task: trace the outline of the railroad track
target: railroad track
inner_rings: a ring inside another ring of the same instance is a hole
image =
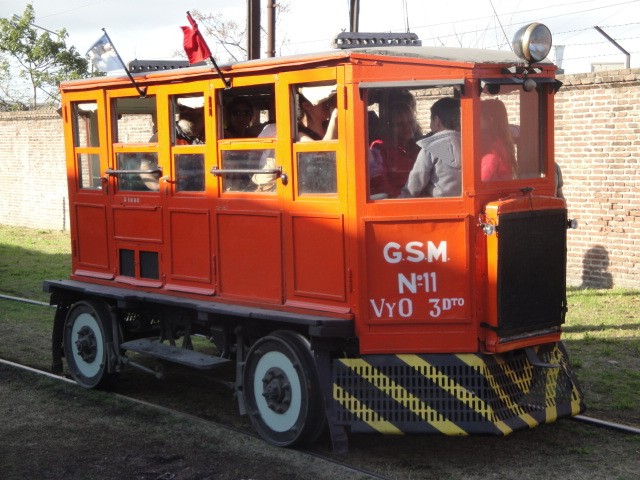
[[[177,418],[219,429],[227,431],[232,434],[257,439],[257,435],[248,431],[203,418],[187,413],[133,397],[117,393],[111,392],[110,394],[119,399],[130,402],[171,415]],[[358,476],[356,478],[369,478],[379,480],[391,480],[391,478],[361,467],[356,466],[329,456],[303,449],[291,449],[298,454],[307,455],[310,459],[320,460],[341,467],[347,473]],[[23,370],[58,381],[72,384],[77,386],[76,382],[68,378],[0,358],[0,364]]]

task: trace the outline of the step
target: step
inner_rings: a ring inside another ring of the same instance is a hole
[[[143,338],[122,343],[119,348],[139,353],[143,355],[153,357],[194,368],[203,370],[216,368],[226,364],[230,363],[230,360],[216,356],[208,355],[188,349],[161,343],[157,339],[149,338]]]

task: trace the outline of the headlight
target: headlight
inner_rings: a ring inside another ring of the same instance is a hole
[[[552,45],[552,36],[550,31],[545,25],[538,23],[532,23],[519,29],[514,36],[512,43],[513,49],[516,55],[530,63],[538,62],[543,60],[547,57]]]

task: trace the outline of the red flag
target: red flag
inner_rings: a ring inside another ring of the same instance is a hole
[[[187,55],[190,64],[193,64],[201,62],[212,56],[212,55],[201,33],[199,32],[197,24],[191,16],[189,12],[187,12],[187,18],[192,27],[182,26],[184,37],[184,49]]]

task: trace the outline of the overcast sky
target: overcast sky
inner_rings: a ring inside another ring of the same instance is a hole
[[[452,2],[425,0],[360,0],[360,32],[395,32],[412,31],[422,39],[423,45],[437,45],[508,49],[506,42],[520,26],[535,21],[546,24],[552,30],[554,45],[565,45],[562,66],[568,74],[590,71],[592,62],[625,64],[625,55],[592,27],[599,26],[631,54],[631,67],[640,68],[640,0],[459,0]],[[10,18],[14,14],[22,15],[28,2],[35,6],[36,25],[51,30],[66,29],[69,35],[67,42],[83,54],[101,35],[104,26],[125,63],[135,59],[173,59],[175,51],[182,51],[182,33],[179,26],[187,24],[186,10],[221,14],[240,23],[246,22],[247,0],[0,0],[0,17]],[[349,27],[348,0],[284,0],[290,4],[290,11],[282,16],[276,43],[286,42],[278,53],[283,55],[328,50],[334,37]],[[228,58],[212,37],[205,37],[210,48],[224,62]],[[266,0],[261,0],[263,26],[266,22]],[[558,62],[553,49],[549,57]]]

